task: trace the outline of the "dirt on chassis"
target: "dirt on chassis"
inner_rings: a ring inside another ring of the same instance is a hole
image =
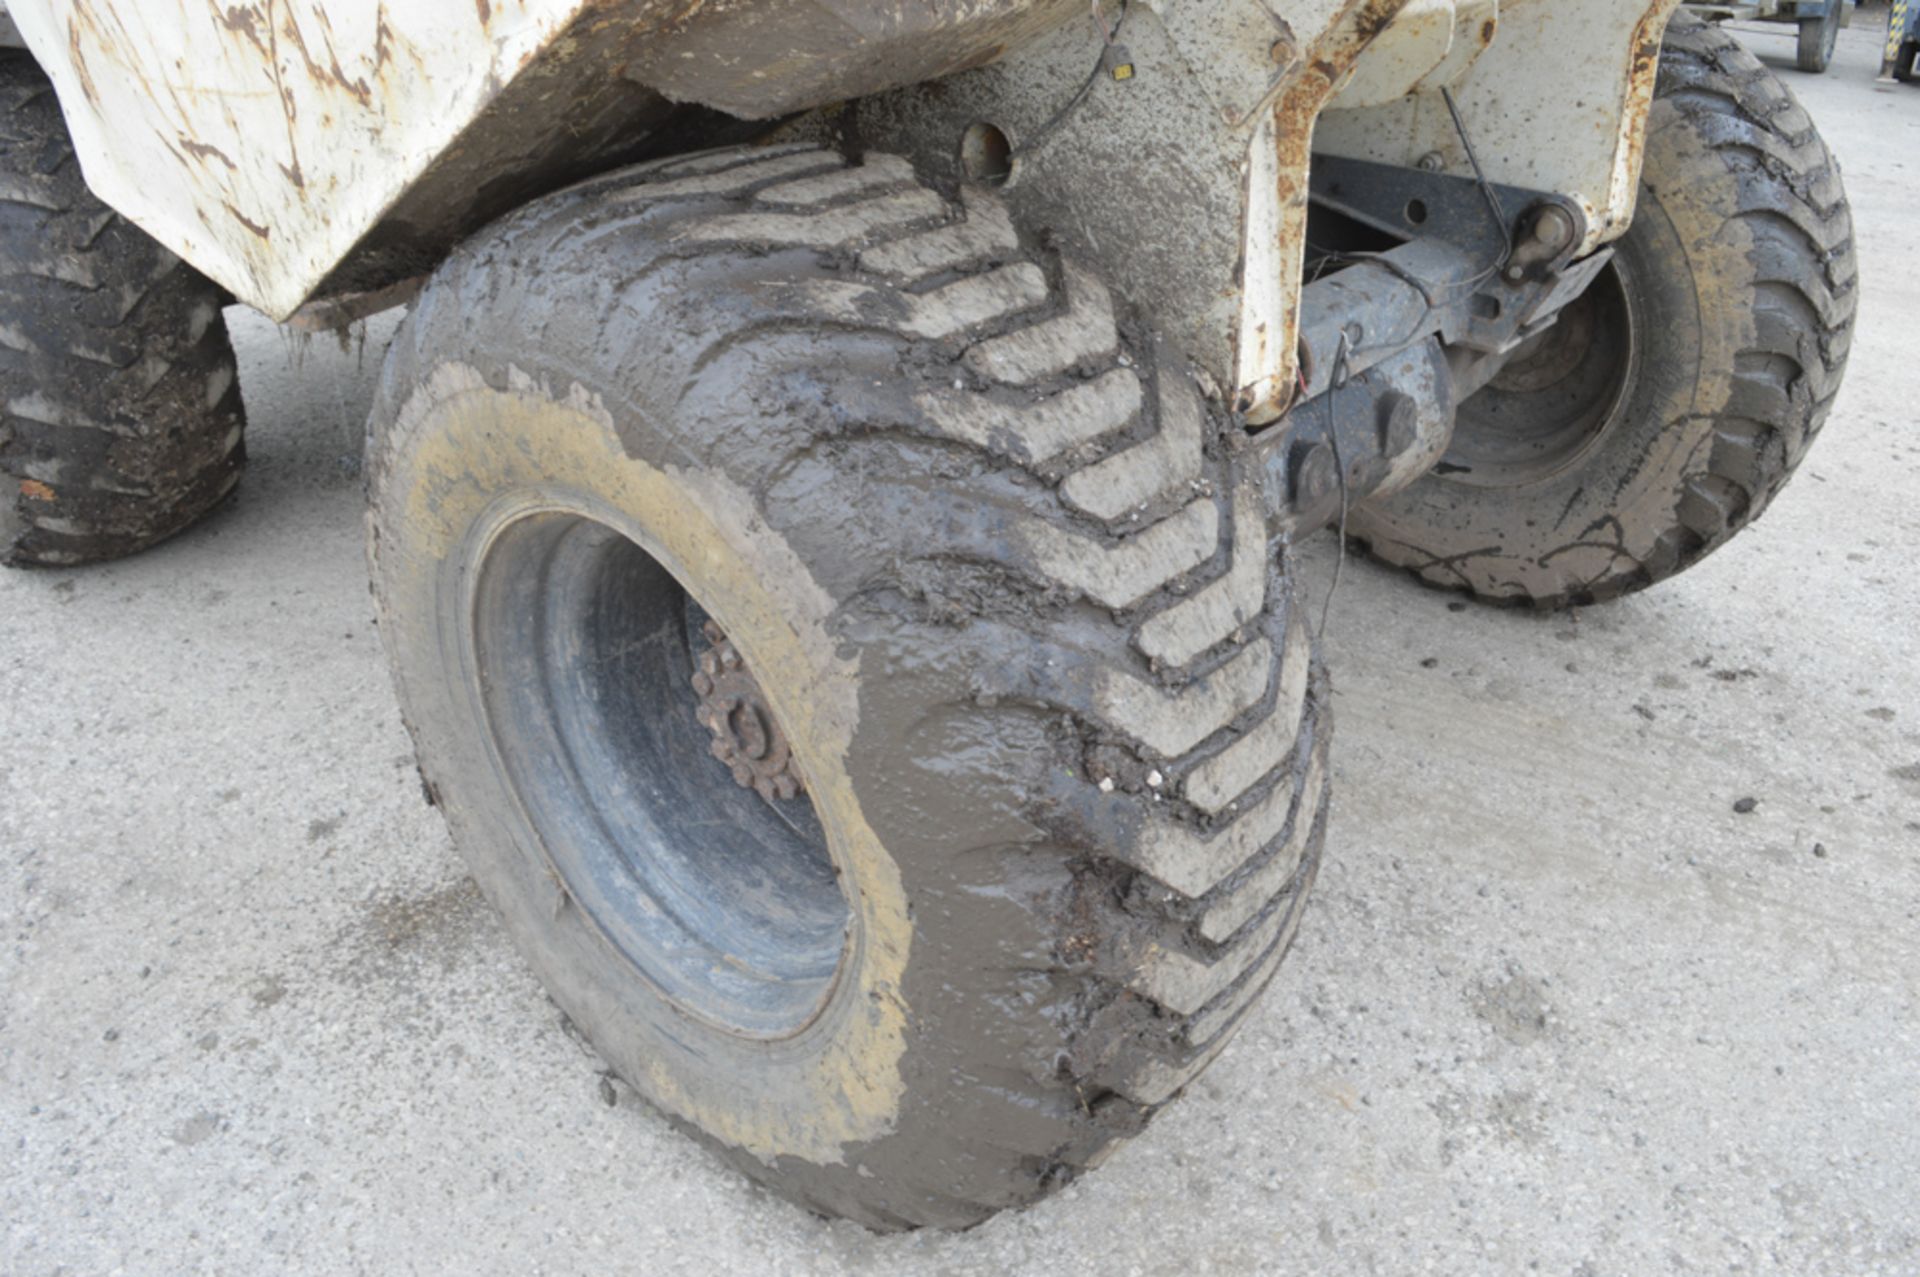
[[[49,0],[15,0],[0,271],[6,555],[24,565],[109,557],[181,529],[234,486],[240,425],[218,306],[228,295],[298,323],[337,322],[410,296],[369,427],[370,555],[383,632],[429,798],[554,999],[641,1095],[744,1171],[810,1208],[884,1228],[968,1225],[1094,1168],[1222,1051],[1287,952],[1315,874],[1328,818],[1329,686],[1291,582],[1291,546],[1329,524],[1433,584],[1536,607],[1598,601],[1653,584],[1699,560],[1757,515],[1806,453],[1843,373],[1856,287],[1848,210],[1832,160],[1788,91],[1732,41],[1661,4],[1336,0],[848,7],[828,40],[810,8],[747,4],[681,14],[643,1],[376,9],[317,0],[162,20],[122,3],[107,24],[68,22]],[[198,67],[195,93],[150,93],[177,66]]]

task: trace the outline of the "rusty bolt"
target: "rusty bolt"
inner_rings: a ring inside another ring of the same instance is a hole
[[[1382,452],[1389,457],[1398,457],[1413,447],[1418,438],[1419,410],[1413,398],[1404,392],[1394,390],[1383,396],[1380,403],[1381,441]]]
[[[1298,41],[1291,25],[1283,19],[1276,19],[1278,28],[1278,37],[1270,47],[1269,55],[1274,65],[1283,66],[1295,61],[1298,56]]]

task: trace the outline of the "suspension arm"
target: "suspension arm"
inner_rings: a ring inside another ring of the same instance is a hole
[[[1296,392],[1288,414],[1253,438],[1274,535],[1298,537],[1336,520],[1343,504],[1403,489],[1433,468],[1446,452],[1458,403],[1494,377],[1516,350],[1555,322],[1562,308],[1582,294],[1611,258],[1610,248],[1572,260],[1586,233],[1580,208],[1561,197],[1404,168],[1329,157],[1315,164],[1315,202],[1365,227],[1393,235],[1423,232],[1386,252],[1328,252],[1313,265],[1321,274],[1302,290]]]

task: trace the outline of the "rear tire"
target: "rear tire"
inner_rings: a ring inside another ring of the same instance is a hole
[[[1404,491],[1355,509],[1349,526],[1362,547],[1432,584],[1498,602],[1550,607],[1593,603],[1647,587],[1697,563],[1758,517],[1798,467],[1826,419],[1844,377],[1858,287],[1852,225],[1838,167],[1808,116],[1777,77],[1727,33],[1680,14],[1668,29],[1649,126],[1642,188],[1632,228],[1615,245],[1617,264],[1489,386],[1462,403],[1452,447],[1437,469]]]
[[[225,294],[212,283],[92,196],[85,184],[52,85],[24,51],[0,50],[0,406],[0,564],[71,565],[118,558],[146,548],[194,524],[233,490],[244,467],[244,417],[233,352],[221,310]]]
[[[372,420],[370,549],[382,626],[425,780],[476,876],[557,1002],[637,1091],[748,1174],[807,1207],[885,1228],[967,1225],[1055,1190],[1134,1133],[1223,1048],[1288,949],[1318,859],[1325,816],[1327,691],[1281,561],[1269,551],[1257,483],[1234,469],[1227,421],[1207,407],[1178,358],[1118,330],[1107,290],[1076,266],[1030,255],[992,199],[942,200],[897,159],[792,148],[706,154],[593,182],[519,212],[456,254],[437,274],[395,342]],[[709,618],[759,682],[703,719]],[[790,748],[805,794],[765,799],[738,784]]]

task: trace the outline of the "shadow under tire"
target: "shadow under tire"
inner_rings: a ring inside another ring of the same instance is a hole
[[[895,157],[782,147],[709,153],[613,175],[539,202],[479,236],[441,268],[395,340],[370,424],[370,554],[381,625],[424,779],[473,873],[556,1001],[639,1094],[749,1175],[809,1209],[882,1228],[963,1227],[1056,1190],[1134,1134],[1224,1047],[1289,948],[1318,861],[1326,812],[1328,691],[1283,560],[1269,552],[1257,483],[1234,470],[1226,420],[1207,406],[1182,362],[1117,318],[1106,288],[1072,263],[1028,250],[991,198],[943,199]],[[769,799],[735,782],[769,755],[776,726],[803,790]],[[717,632],[761,691],[712,711]]]
[[[1663,49],[1634,224],[1615,245],[1615,265],[1491,384],[1462,403],[1453,444],[1439,468],[1404,491],[1355,509],[1349,527],[1361,547],[1431,583],[1497,602],[1551,608],[1608,600],[1664,580],[1698,562],[1759,516],[1800,464],[1828,416],[1844,374],[1853,331],[1858,276],[1852,224],[1839,169],[1806,112],[1779,79],[1731,36],[1683,14],[1673,18]]]
[[[94,197],[85,184],[52,85],[25,52],[0,49],[0,406],[0,564],[58,566],[105,561],[139,552],[195,523],[232,492],[244,468],[244,416],[235,359],[222,312],[225,292]]]

